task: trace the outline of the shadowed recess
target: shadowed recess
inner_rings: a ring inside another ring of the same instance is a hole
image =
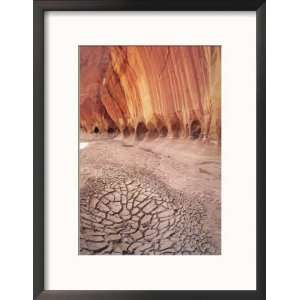
[[[126,138],[133,134],[134,134],[135,131],[133,127],[129,126],[126,126],[123,131],[123,136]]]
[[[116,136],[120,133],[120,130],[118,128],[114,127],[109,127],[107,130],[107,132],[109,135]]]
[[[179,120],[176,120],[173,124],[172,122],[171,128],[173,135],[174,138],[178,138],[179,137],[181,132],[181,128]]]
[[[162,137],[166,137],[168,135],[168,131],[167,127],[163,126],[160,130],[160,136]]]
[[[158,137],[159,135],[159,133],[157,129],[155,128],[154,128],[150,130],[148,134],[148,136],[150,139],[154,139]]]
[[[148,131],[148,130],[144,123],[143,122],[139,122],[141,123],[138,123],[136,131],[136,139],[138,140],[142,140],[144,139],[146,134]]]
[[[201,130],[201,126],[199,121],[198,120],[194,120],[191,124],[191,134],[190,134],[192,139],[196,139],[200,137]]]

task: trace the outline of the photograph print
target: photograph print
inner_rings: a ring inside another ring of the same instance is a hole
[[[79,255],[221,255],[221,57],[221,46],[169,46],[79,46],[79,220]]]

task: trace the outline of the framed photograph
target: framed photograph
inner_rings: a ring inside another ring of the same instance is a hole
[[[33,289],[34,299],[232,299],[265,300],[265,53],[265,1],[168,1],[164,2],[103,0],[79,1],[34,1],[34,285]]]

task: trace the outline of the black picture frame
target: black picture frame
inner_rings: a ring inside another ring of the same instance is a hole
[[[190,300],[194,299],[217,300],[225,299],[236,300],[261,300],[266,298],[266,173],[266,51],[266,4],[264,0],[245,0],[241,1],[235,0],[170,0],[164,1],[123,0],[33,0],[34,15],[33,24],[34,41],[33,48],[34,66],[33,106],[34,124],[33,167],[34,185],[33,214],[34,218],[33,227],[34,240],[33,245],[33,299],[57,299],[82,299],[91,300],[95,299],[112,300],[119,300],[174,299],[185,299]],[[186,290],[178,291],[109,291],[105,290],[93,291],[57,291],[44,289],[44,273],[45,269],[44,258],[44,227],[45,190],[44,186],[45,174],[45,125],[44,74],[44,15],[45,11],[256,11],[256,73],[257,77],[256,88],[256,181],[256,205],[257,229],[256,236],[257,240],[256,263],[256,290],[208,290],[190,291]]]

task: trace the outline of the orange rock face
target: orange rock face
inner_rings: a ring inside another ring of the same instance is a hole
[[[119,133],[127,137],[134,134],[137,139],[153,138],[164,136],[200,138],[221,141],[221,49],[217,46],[128,46],[115,47],[97,46],[87,47],[80,47],[80,124],[81,130],[92,133]]]

